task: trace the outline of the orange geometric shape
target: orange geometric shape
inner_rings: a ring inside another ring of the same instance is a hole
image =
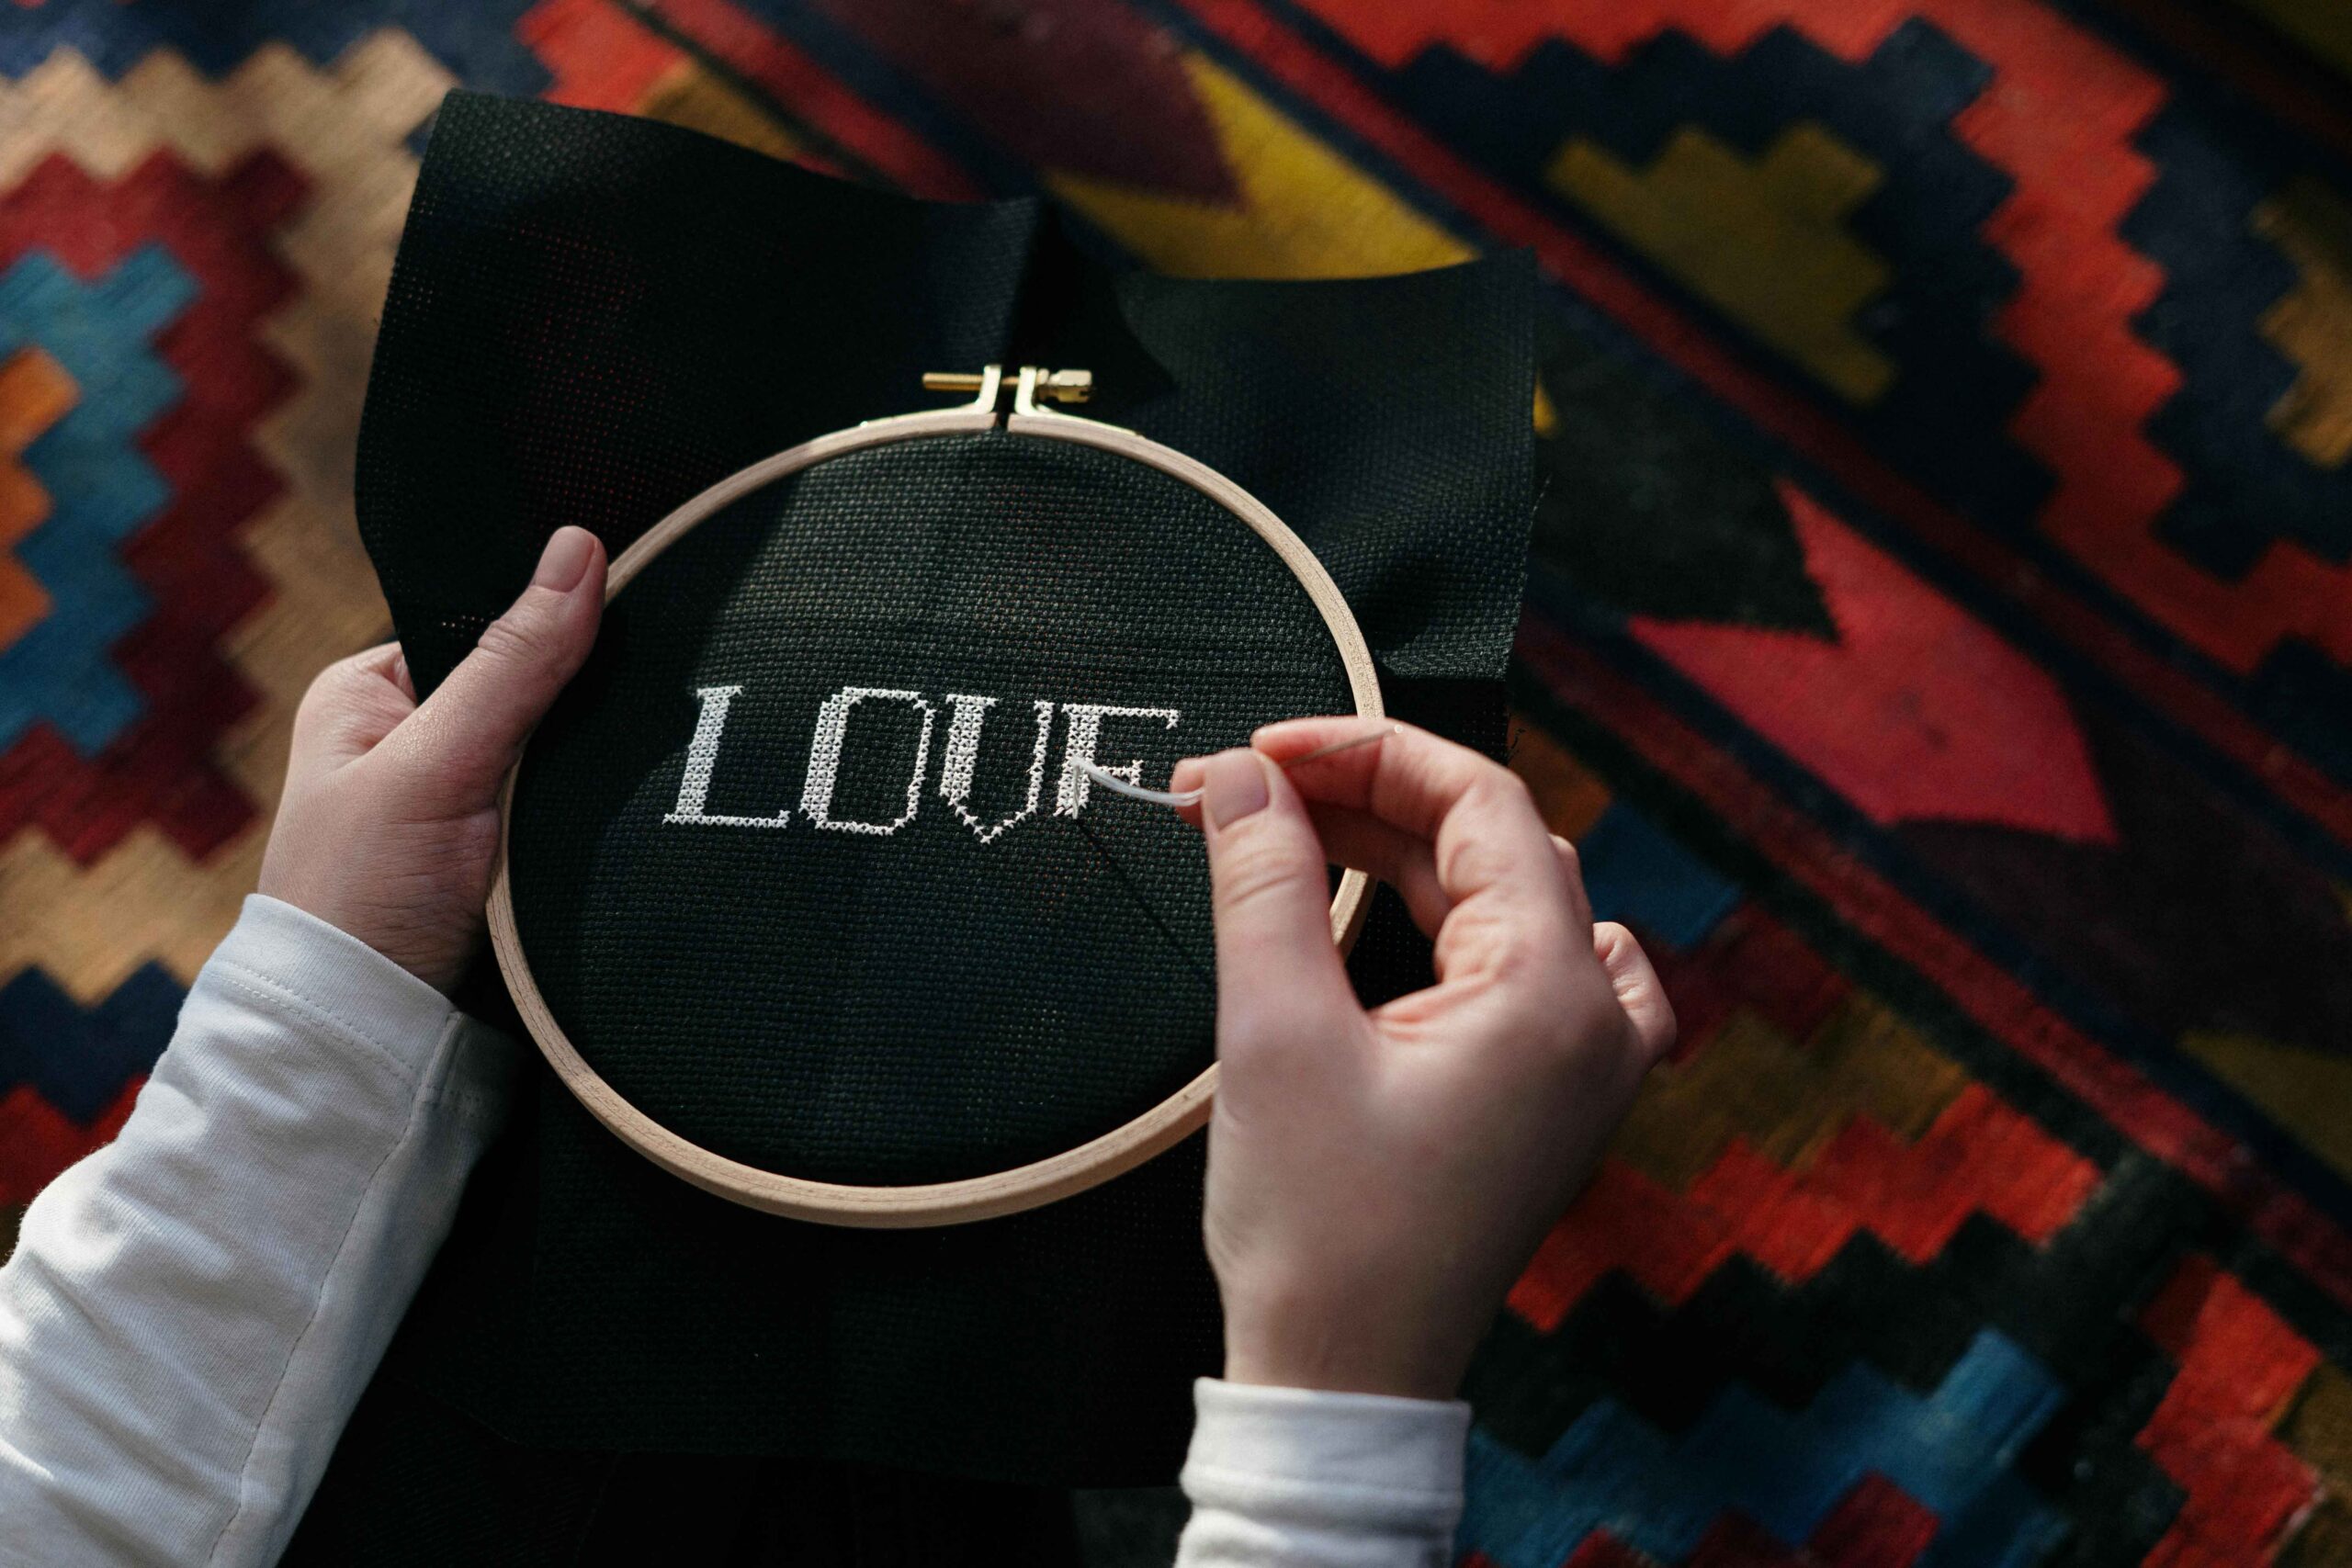
[[[8,552],[51,514],[51,498],[19,459],[29,445],[74,407],[79,392],[70,374],[39,345],[27,345],[0,366],[0,649],[8,646],[50,611],[51,599],[37,579]]]
[[[1532,723],[1517,719],[1513,730],[1510,768],[1528,785],[1551,832],[1574,840],[1589,830],[1607,807],[1612,796],[1603,782]]]

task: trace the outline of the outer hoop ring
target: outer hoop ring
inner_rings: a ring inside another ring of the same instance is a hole
[[[515,919],[507,862],[508,819],[521,758],[501,788],[501,846],[487,912],[492,945],[526,1028],[561,1082],[608,1130],[659,1167],[698,1187],[752,1208],[802,1220],[856,1228],[907,1228],[969,1223],[1036,1207],[1091,1188],[1163,1152],[1205,1123],[1219,1072],[1214,1062],[1174,1094],[1125,1123],[1062,1153],[989,1175],[936,1183],[874,1186],[816,1181],[785,1175],[723,1156],[673,1133],[627,1100],[586,1062],[552,1015],[529,967]],[[1005,419],[1008,434],[1076,442],[1138,461],[1186,483],[1238,517],[1271,547],[1303,585],[1338,647],[1358,714],[1377,718],[1385,713],[1371,652],[1344,598],[1313,552],[1265,505],[1216,470],[1134,432],[1092,421],[1042,412],[1016,412]],[[651,528],[611,564],[605,595],[607,604],[653,559],[700,522],[748,493],[835,456],[906,440],[989,430],[999,421],[992,406],[974,406],[878,420],[813,439],[732,474],[685,502]],[[1330,906],[1334,944],[1350,951],[1364,919],[1371,879],[1351,868],[1342,876]]]

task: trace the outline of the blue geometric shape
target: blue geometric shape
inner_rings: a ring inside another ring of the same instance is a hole
[[[114,641],[139,625],[151,608],[150,597],[120,560],[119,545],[169,502],[170,488],[137,447],[138,434],[180,398],[181,379],[153,354],[149,341],[194,299],[197,287],[162,246],[151,243],[128,256],[104,279],[85,285],[43,252],[28,253],[0,278],[0,362],[32,344],[58,361],[78,388],[75,405],[28,448],[23,461],[51,499],[52,511],[14,551],[52,601],[47,615],[0,652],[0,751],[9,747],[38,719],[50,720],[84,756],[94,755],[141,714],[144,703],[107,656]]]
[[[321,4],[316,0],[50,0],[30,12],[11,6],[0,22],[0,74],[21,77],[59,48],[74,48],[109,78],[118,77],[157,47],[171,47],[209,77],[225,74],[264,43],[283,41],[315,64],[327,64],[359,39],[388,26],[406,31],[459,80],[481,90],[534,96],[548,85],[551,75],[514,33],[515,23],[537,0],[377,0],[370,4]]]
[[[1541,1460],[1532,1461],[1479,1430],[1471,1435],[1467,1506],[1456,1546],[1482,1551],[1502,1568],[1557,1568],[1595,1529],[1668,1563],[1685,1560],[1721,1515],[1736,1510],[1792,1549],[1805,1543],[1841,1498],[1869,1473],[1882,1475],[1938,1517],[1942,1526],[1922,1562],[1939,1568],[2030,1568],[2062,1540],[2068,1527],[2012,1471],[2018,1453],[2062,1404],[2064,1391],[2044,1366],[1996,1330],[1981,1331],[1939,1387],[1924,1397],[1863,1364],[1847,1368],[1805,1411],[1791,1412],[1738,1385],[1726,1390],[1680,1438],[1673,1438],[1611,1399],[1592,1404]]]
[[[1596,918],[1621,921],[1678,951],[1697,946],[1744,897],[1739,886],[1718,874],[1634,809],[1616,800],[1577,843],[1584,877]]]
[[[77,1122],[89,1123],[113,1103],[131,1078],[151,1069],[172,1034],[185,993],[169,973],[152,963],[136,971],[94,1009],[85,1010],[38,968],[27,970],[0,988],[0,1097],[27,1083],[60,1113]]]

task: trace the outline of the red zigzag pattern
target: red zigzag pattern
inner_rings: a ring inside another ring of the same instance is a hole
[[[2205,1257],[2188,1258],[2142,1315],[2142,1328],[2180,1365],[2164,1398],[2135,1440],[2188,1494],[2173,1523],[2145,1560],[2145,1568],[2209,1568],[2268,1562],[2272,1546],[2317,1494],[2318,1481],[2310,1467],[2275,1438],[2271,1429],[2281,1408],[2320,1362],[2319,1352],[2259,1298]]]
[[[1815,1276],[1856,1234],[1866,1229],[1915,1266],[1933,1260],[1971,1213],[1985,1213],[2032,1242],[2044,1241],[2067,1222],[2099,1182],[2098,1168],[1978,1084],[1956,1096],[1917,1144],[1905,1146],[1875,1122],[1856,1118],[1803,1171],[1783,1171],[1736,1137],[1687,1193],[1677,1193],[1616,1160],[1607,1161],[1589,1190],[1548,1236],[1508,1299],[1510,1307],[1541,1331],[1552,1332],[1601,1277],[1623,1269],[1661,1303],[1679,1305],[1736,1253],[1748,1256],[1792,1284]]]
[[[102,186],[62,155],[51,155],[0,203],[0,270],[37,245],[85,277],[101,276],[140,245],[161,241],[199,286],[198,299],[158,339],[159,353],[185,382],[182,400],[144,433],[139,445],[170,487],[171,503],[123,547],[124,561],[156,600],[151,616],[110,650],[125,676],[145,697],[148,710],[96,759],[85,760],[49,725],[37,725],[0,760],[0,843],[28,824],[40,824],[66,852],[86,863],[118,842],[138,821],[152,820],[192,857],[213,851],[253,818],[255,807],[211,759],[221,734],[254,706],[257,697],[216,650],[216,642],[265,599],[268,586],[234,545],[234,530],[279,494],[282,483],[247,442],[246,432],[293,389],[293,374],[259,344],[256,324],[297,287],[291,274],[271,254],[265,238],[306,198],[304,179],[274,152],[257,151],[214,182],[189,172],[170,152],[159,150],[113,186]]]

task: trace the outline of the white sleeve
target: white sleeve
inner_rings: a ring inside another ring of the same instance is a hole
[[[468,1173],[502,1116],[519,1056],[513,1043],[461,1015],[435,989],[343,932],[286,904],[254,895],[189,992],[176,1029],[118,1138],[61,1175],[24,1213],[17,1253],[0,1271],[0,1564],[63,1568],[87,1564],[266,1564],[282,1552],[353,1407],[449,1226]]]
[[[1462,1512],[1464,1450],[1470,1413],[1466,1404],[1245,1385],[1202,1378],[1195,1382],[1196,1425],[1181,1482],[1194,1508],[1177,1557],[1180,1568],[1439,1568],[1452,1561],[1453,1531]]]

